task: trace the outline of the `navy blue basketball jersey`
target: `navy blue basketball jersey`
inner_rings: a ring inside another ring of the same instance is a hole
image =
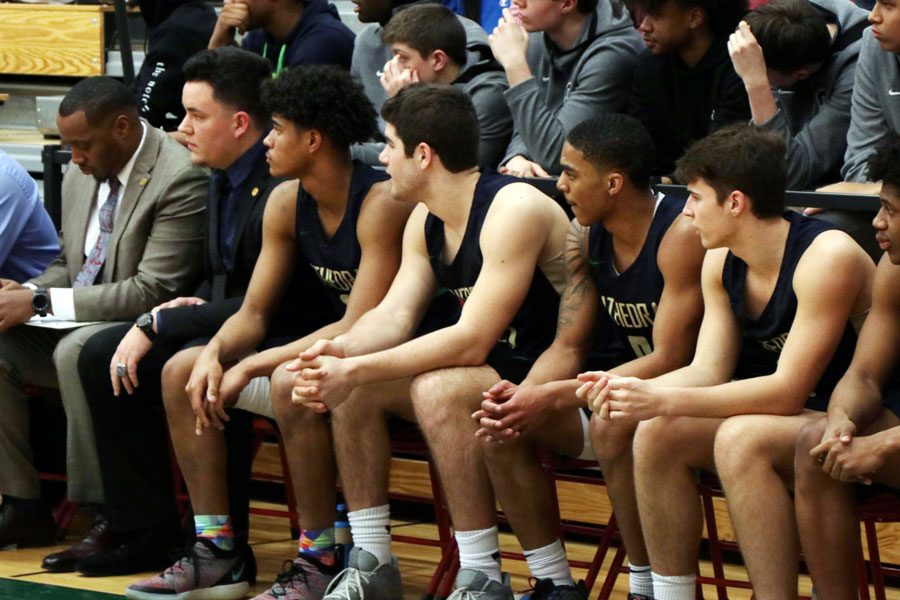
[[[589,366],[593,367],[596,361],[599,367],[610,368],[653,352],[653,325],[658,304],[664,288],[664,278],[659,269],[657,255],[662,239],[684,206],[684,200],[663,197],[657,203],[642,249],[632,263],[621,273],[617,272],[614,259],[613,236],[600,224],[592,225],[589,232],[588,253],[589,269],[597,290],[600,304],[594,341],[589,358]]]
[[[483,171],[476,186],[466,229],[458,251],[452,263],[446,264],[443,258],[445,243],[444,222],[432,214],[427,215],[425,225],[425,238],[430,261],[438,283],[458,299],[461,306],[469,296],[481,271],[483,260],[480,244],[480,235],[486,215],[497,193],[506,185],[522,181],[516,178],[489,171]],[[527,295],[507,330],[497,344],[511,351],[510,355],[534,361],[553,341],[560,297],[540,267],[536,267]]]
[[[742,333],[742,346],[735,377],[739,379],[768,375],[776,370],[781,351],[788,337],[797,309],[797,299],[792,285],[796,266],[809,246],[818,235],[835,228],[828,223],[789,211],[784,218],[791,222],[778,279],[772,295],[759,317],[754,319],[749,316],[746,307],[746,262],[729,252],[726,258],[722,275],[723,284]],[[807,404],[808,409],[825,410],[832,390],[851,362],[855,347],[857,336],[852,324],[848,321],[838,346]]]
[[[327,239],[320,222],[317,201],[301,187],[298,192],[296,210],[297,266],[308,265],[316,275],[314,284],[301,291],[305,311],[321,312],[331,322],[339,319],[345,314],[346,306],[361,261],[361,250],[357,235],[357,225],[363,203],[373,184],[389,179],[388,174],[354,160],[347,205],[343,218],[333,235]]]

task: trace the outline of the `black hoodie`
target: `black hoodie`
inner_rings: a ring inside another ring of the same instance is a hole
[[[139,104],[141,115],[153,125],[173,132],[185,115],[181,100],[181,91],[185,81],[182,70],[184,63],[195,53],[206,48],[216,23],[215,11],[200,0],[140,0],[140,8],[149,32],[146,56],[134,83],[134,92]]]

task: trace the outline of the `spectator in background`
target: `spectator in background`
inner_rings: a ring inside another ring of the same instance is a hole
[[[410,7],[397,14],[383,30],[383,41],[390,46],[395,57],[385,65],[381,82],[388,96],[394,96],[400,89],[415,81],[453,85],[469,95],[477,113],[480,132],[479,167],[496,168],[505,153],[512,132],[512,119],[502,93],[509,87],[502,67],[494,60],[487,46],[482,46],[478,52],[467,53],[465,28],[451,10],[441,5],[428,3]]]
[[[641,43],[624,6],[615,0],[516,0],[490,36],[491,50],[506,72],[511,88],[504,94],[513,116],[514,132],[504,160],[504,171],[518,176],[543,176],[560,172],[559,159],[564,140],[573,127],[586,119],[608,112],[621,112],[627,103],[629,86]]]
[[[749,119],[750,111],[746,92],[728,57],[727,39],[746,11],[746,0],[632,0],[628,7],[639,16],[638,29],[648,49],[640,57],[635,71],[628,112],[642,122],[651,133],[657,148],[656,175],[670,175],[677,160],[691,143],[728,124]]]
[[[241,39],[241,47],[260,55],[269,60],[275,74],[290,66],[309,64],[333,64],[349,69],[353,50],[354,34],[341,20],[335,7],[326,0],[270,0],[266,2],[249,2],[245,0],[224,0],[222,9],[209,42],[209,49],[234,44],[236,31],[246,35]]]
[[[7,279],[17,282],[27,280],[41,273],[59,252],[59,244],[56,228],[41,201],[36,183],[21,165],[0,149],[0,289],[5,286]]]
[[[140,10],[149,32],[146,55],[134,84],[134,92],[138,102],[141,116],[154,126],[169,131],[175,131],[185,114],[181,101],[181,91],[184,84],[183,65],[195,53],[205,48],[216,24],[215,11],[201,0],[140,0]]]
[[[864,33],[855,76],[850,126],[847,137],[847,150],[841,174],[846,182],[867,182],[867,162],[878,144],[892,133],[900,133],[900,47],[900,11],[893,0],[879,0],[868,17],[873,26]],[[856,190],[877,194],[881,184],[874,183]]]
[[[379,137],[373,142],[355,145],[352,149],[353,157],[371,165],[380,165],[378,156],[384,147],[384,137],[385,123],[380,114],[381,108],[389,96],[381,82],[385,64],[392,60],[393,54],[389,43],[384,41],[383,34],[387,25],[394,15],[412,5],[430,2],[431,0],[421,0],[410,3],[403,0],[354,0],[360,22],[370,24],[357,34],[354,47],[351,72],[362,85],[366,94],[378,114]],[[475,21],[462,17],[458,17],[465,30],[466,64],[476,64],[485,57],[492,56],[486,32]]]
[[[868,13],[848,0],[774,0],[748,14],[729,42],[729,51],[736,71],[743,81],[749,98],[753,122],[765,130],[777,131],[783,135],[787,149],[788,189],[808,189],[838,180],[846,146],[846,135],[849,127],[854,75]]]

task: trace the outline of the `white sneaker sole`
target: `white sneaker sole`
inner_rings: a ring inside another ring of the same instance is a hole
[[[162,594],[129,589],[125,590],[125,597],[131,600],[241,600],[247,596],[250,587],[248,582],[240,582],[235,584],[219,585],[214,587],[192,590],[176,594]]]

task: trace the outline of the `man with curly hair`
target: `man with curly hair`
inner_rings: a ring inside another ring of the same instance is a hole
[[[263,102],[273,115],[273,127],[265,141],[271,174],[291,179],[274,190],[264,213],[262,250],[240,310],[227,320],[206,346],[184,350],[173,357],[164,368],[162,387],[172,442],[191,497],[197,535],[194,547],[162,574],[133,584],[125,591],[128,598],[147,599],[190,593],[223,599],[244,597],[253,578],[252,567],[235,545],[226,486],[226,454],[222,430],[229,419],[224,407],[231,406],[276,417],[289,457],[301,527],[298,557],[262,598],[319,598],[338,569],[334,541],[335,472],[328,419],[291,403],[292,374],[280,367],[319,340],[332,338],[347,331],[360,316],[382,300],[399,266],[402,232],[413,204],[394,201],[390,196],[386,173],[350,160],[350,144],[367,139],[375,130],[375,112],[362,90],[347,73],[335,67],[312,66],[292,68],[264,85]]]

